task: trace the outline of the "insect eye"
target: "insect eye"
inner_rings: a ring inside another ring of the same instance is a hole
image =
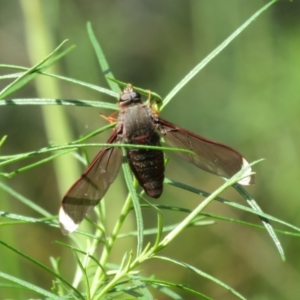
[[[141,95],[139,93],[135,92],[127,92],[123,93],[120,97],[120,102],[137,102],[141,101]]]
[[[131,92],[130,95],[131,95],[131,99],[135,102],[136,101],[141,101],[141,95],[139,93],[135,92]]]

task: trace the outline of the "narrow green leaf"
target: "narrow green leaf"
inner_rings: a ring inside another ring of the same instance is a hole
[[[73,152],[79,148],[94,147],[100,148],[101,147],[117,147],[128,148],[145,149],[149,149],[169,151],[183,152],[193,154],[193,152],[189,150],[183,149],[155,146],[136,145],[128,144],[123,144],[117,143],[113,144],[109,143],[99,143],[77,144],[72,142],[64,146],[57,146],[55,145],[43,148],[39,150],[25,153],[7,156],[0,156],[0,166],[2,166],[14,163],[18,161],[24,160],[31,157],[43,154],[51,153],[54,151],[65,151],[68,149]],[[20,168],[19,170],[8,173],[0,173],[3,177],[10,177],[14,176],[14,175],[23,168]],[[50,160],[60,155],[61,154],[55,155],[45,159]],[[97,132],[103,131],[105,127],[106,130],[110,126],[105,126]],[[42,161],[32,164],[37,165],[41,163],[45,162],[45,160],[41,160]],[[90,134],[87,136],[89,137],[92,135]],[[28,167],[23,167],[26,168]]]
[[[41,263],[29,256],[11,246],[4,242],[0,240],[0,244],[11,250],[22,257],[34,264],[58,279],[73,291],[79,298],[83,300],[85,299],[82,294],[67,281],[61,276],[57,273],[52,270],[45,265]]]
[[[51,161],[56,158],[74,151],[74,149],[70,149],[72,150],[63,151],[59,153],[52,155],[44,159],[38,161],[34,163],[27,165],[24,167],[22,167],[12,172],[8,173],[0,173],[0,174],[10,178],[18,174],[26,171],[33,168],[45,163]]]
[[[161,240],[162,234],[165,228],[164,229],[163,222],[163,215],[162,213],[157,206],[154,205],[145,199],[143,197],[143,200],[147,203],[149,207],[154,209],[156,211],[157,215],[157,228],[155,228],[156,232],[156,239],[153,248],[156,248],[159,244]],[[146,235],[145,231],[144,230],[144,235]]]
[[[0,188],[15,198],[28,207],[29,207],[35,211],[46,217],[51,217],[52,215],[41,207],[27,198],[17,192],[2,182],[0,180]]]
[[[113,110],[117,110],[118,108],[116,104],[105,102],[90,100],[83,100],[63,99],[31,98],[27,98],[25,99],[18,99],[0,100],[0,105],[33,105],[52,105],[73,106],[80,106],[87,107],[100,108]]]
[[[48,72],[43,71],[39,69],[35,70],[35,74],[36,73],[51,77],[69,82],[82,86],[98,91],[98,92],[106,94],[115,98],[118,98],[119,94],[113,91],[99,86],[75,79],[59,75]],[[10,78],[18,78],[28,72],[29,68],[26,68],[22,66],[1,65],[0,66],[1,67],[5,66],[11,68],[25,71],[25,73],[18,73],[7,75],[4,77]],[[2,78],[5,79],[3,76]]]
[[[73,251],[74,254],[78,265],[83,275],[85,287],[86,295],[86,300],[90,300],[91,298],[90,293],[90,289],[88,276],[86,272],[86,270],[82,264],[79,258],[77,253],[75,252],[77,251]]]
[[[137,278],[133,277],[132,279],[132,283],[136,286],[138,287],[141,292],[143,297],[142,299],[145,300],[154,300],[153,296],[152,295],[149,290],[144,283],[143,283]]]
[[[0,147],[2,147],[2,146],[5,142],[7,138],[6,134],[5,136],[2,137],[0,141]]]
[[[190,294],[209,300],[213,300],[213,299],[183,284],[179,284],[161,280],[154,279],[150,279],[144,278],[146,279],[141,279],[142,282],[146,282],[152,285],[153,285],[153,287],[172,298],[178,300],[183,299],[183,298],[170,290],[170,288],[176,288],[182,291],[187,292]],[[165,288],[167,287],[168,289]]]
[[[30,80],[31,80],[36,76],[35,72],[48,60],[58,52],[63,46],[67,41],[68,40],[65,40],[53,51],[47,56],[38,63],[32,67],[28,69],[20,76],[10,84],[5,87],[0,93],[0,99],[5,97],[11,93],[13,92],[13,90],[14,86],[19,84],[24,85]],[[20,87],[19,85],[18,88]]]
[[[153,257],[162,260],[167,261],[185,268],[192,271],[197,274],[219,285],[225,289],[229,291],[234,295],[238,297],[239,299],[246,300],[246,298],[242,296],[242,295],[232,288],[223,282],[208,274],[191,265],[184,262],[181,262],[177,260],[162,256],[155,256]]]
[[[285,256],[284,251],[278,238],[277,237],[275,232],[272,226],[269,221],[269,219],[259,216],[263,224],[273,241],[277,248],[282,260],[285,261]],[[257,203],[251,196],[242,186],[237,183],[232,186],[234,187],[239,194],[243,196],[243,197],[247,202],[253,210],[261,213],[263,212],[262,210]]]
[[[122,165],[125,179],[128,189],[132,198],[132,202],[133,204],[136,217],[137,227],[137,234],[138,232],[137,239],[137,256],[138,256],[142,253],[143,241],[143,229],[144,231],[143,219],[140,205],[138,196],[134,187],[133,182],[132,172],[131,171],[128,163],[126,159]],[[123,152],[123,157],[127,157],[124,154],[124,149]]]
[[[222,203],[241,210],[263,217],[276,222],[280,224],[284,225],[297,231],[300,232],[300,228],[281,220],[270,215],[250,208],[237,203],[235,203],[219,196],[214,199]],[[171,185],[181,188],[186,190],[204,197],[207,197],[211,195],[211,193],[206,192],[202,190],[192,187],[182,183],[178,182],[165,178],[164,182]]]
[[[55,216],[53,216],[49,218],[34,218],[21,215],[17,214],[10,213],[5,211],[0,211],[0,216],[6,218],[12,219],[17,221],[4,222],[0,222],[0,226],[16,225],[20,224],[35,223],[39,223],[47,225],[54,227],[59,227],[58,223],[51,220],[55,220],[58,218]]]
[[[2,272],[0,272],[0,277],[1,277],[16,283],[20,286],[22,286],[27,289],[35,292],[51,299],[56,300],[61,300],[62,298],[52,293],[37,286],[32,284],[27,281],[25,281],[10,275]]]
[[[205,58],[180,81],[170,92],[165,98],[161,107],[161,111],[165,107],[180,90],[192,79],[214,58],[225,48],[242,32],[265,11],[278,0],[272,0],[267,4],[260,9],[254,14],[235,31],[223,42]]]
[[[88,21],[87,26],[88,35],[93,46],[95,52],[98,59],[99,64],[105,76],[110,76],[108,77],[114,78],[114,76],[110,68],[106,59],[103,51],[94,33],[92,26],[90,22],[89,23]],[[111,90],[117,93],[121,91],[118,85],[113,82],[114,81],[107,80],[109,87],[110,85]]]
[[[99,268],[101,268],[104,273],[106,273],[105,269],[103,268],[101,264],[100,264],[98,259],[92,255],[88,254],[87,252],[80,249],[76,247],[68,245],[68,244],[60,242],[61,241],[55,241],[55,243],[62,246],[72,250],[74,253],[74,251],[82,254],[89,257],[90,258],[94,261]],[[90,237],[92,237],[91,235]]]
[[[158,248],[163,248],[167,246],[178,234],[182,232],[184,228],[186,228],[195,217],[211,202],[224,191],[233,184],[241,180],[247,171],[248,167],[246,167],[229,179],[219,188],[215,191],[209,196],[200,203],[185,219],[173,230],[161,241]],[[254,164],[253,162],[250,166]],[[249,176],[249,174],[246,175]]]

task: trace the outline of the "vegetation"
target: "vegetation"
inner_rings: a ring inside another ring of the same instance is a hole
[[[267,4],[260,0],[255,3],[190,1],[179,3],[143,2],[89,3],[32,1],[31,7],[23,0],[18,13],[14,4],[3,1],[0,17],[5,25],[0,36],[3,46],[0,52],[0,80],[1,176],[0,180],[1,206],[1,244],[0,290],[3,299],[285,299],[295,299],[300,292],[298,287],[300,262],[298,258],[299,231],[297,211],[298,203],[298,107],[298,44],[300,27],[296,3],[272,1]],[[256,185],[245,189],[235,183],[243,176],[244,170],[223,184],[220,179],[174,158],[171,149],[165,148],[167,168],[164,194],[159,200],[147,199],[134,179],[125,161],[122,171],[100,204],[75,233],[65,237],[60,233],[57,217],[59,203],[64,194],[104,143],[114,124],[108,124],[98,114],[109,115],[117,109],[118,92],[130,81],[145,96],[149,88],[157,109],[167,119],[183,127],[236,148],[250,160],[257,175]],[[21,29],[24,21],[25,31],[11,40],[3,32],[15,33],[14,25]],[[26,51],[33,67],[19,66],[28,65]],[[61,43],[67,36],[70,40]]]

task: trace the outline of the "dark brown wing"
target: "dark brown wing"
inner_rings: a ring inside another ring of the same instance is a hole
[[[65,234],[75,231],[88,212],[96,206],[104,196],[110,185],[115,179],[120,169],[122,162],[122,150],[118,147],[112,147],[110,148],[103,148],[94,159],[90,165],[73,185],[66,194],[63,199],[59,213],[59,220],[62,232]],[[116,130],[106,143],[115,143],[119,142]]]
[[[230,178],[244,167],[248,165],[248,163],[239,152],[225,145],[212,141],[181,128],[165,120],[158,118],[158,128],[165,141],[166,144],[172,147],[188,149],[194,152],[196,155],[180,152],[176,152],[176,155],[185,160],[210,173],[227,178]],[[254,175],[243,178],[239,183],[243,185],[249,185],[254,183]],[[251,167],[246,171],[246,175],[252,172]]]

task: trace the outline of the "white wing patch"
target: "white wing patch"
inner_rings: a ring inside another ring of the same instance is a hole
[[[59,214],[59,221],[61,228],[62,233],[66,235],[67,234],[71,233],[76,230],[79,226],[79,224],[76,224],[68,215],[64,210],[63,207],[60,207]]]
[[[253,180],[254,180],[253,175],[251,177],[250,172],[251,174],[252,170],[250,166],[243,175],[248,177],[244,177],[242,180],[241,179],[238,183],[242,185],[250,185],[254,183]],[[242,168],[244,168],[250,165],[249,164],[243,157],[243,164]]]

